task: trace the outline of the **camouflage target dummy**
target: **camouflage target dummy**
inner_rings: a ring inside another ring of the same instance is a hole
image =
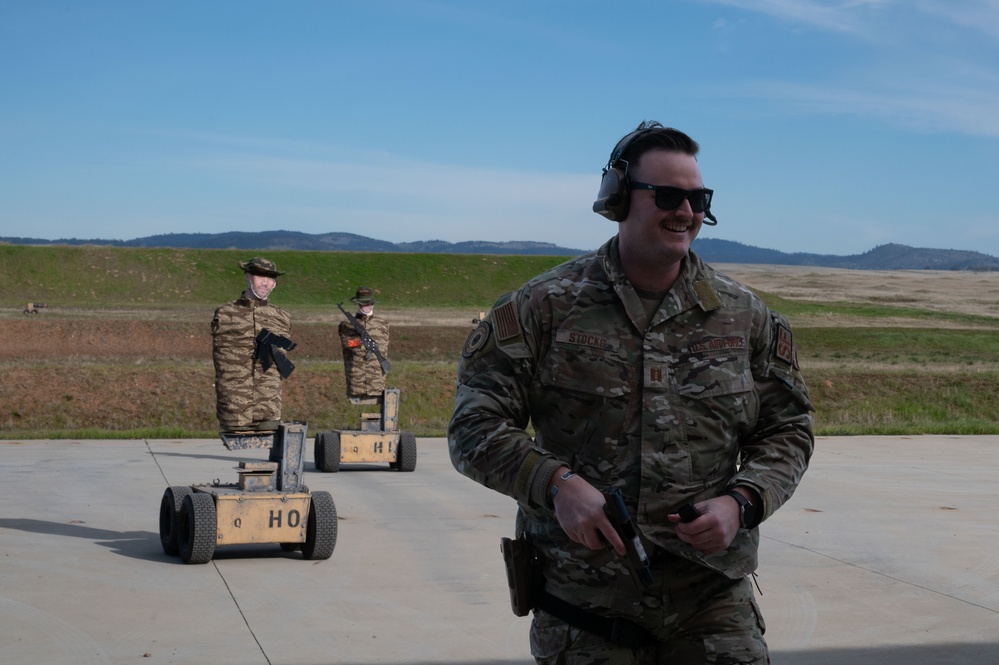
[[[255,258],[239,264],[244,273],[247,288],[238,299],[216,309],[211,325],[218,421],[222,431],[261,431],[277,429],[281,419],[282,381],[293,368],[285,353],[296,346],[290,340],[290,316],[288,312],[269,303],[268,298],[276,283],[276,278],[285,273],[278,271],[273,262],[263,258]]]
[[[363,286],[358,288],[354,297],[349,299],[359,307],[357,313],[353,316],[370,340],[367,346],[361,333],[350,319],[340,322],[338,329],[343,354],[347,396],[353,398],[370,398],[381,396],[385,389],[387,371],[390,366],[385,359],[388,355],[389,337],[389,324],[384,318],[375,316],[374,309],[376,300],[372,289]],[[374,351],[369,347],[371,340],[375,346]]]
[[[619,142],[607,167],[594,210],[618,222],[618,233],[599,249],[555,267],[501,298],[468,337],[460,354],[454,410],[448,429],[449,455],[458,472],[517,501],[516,536],[527,536],[543,580],[509,573],[512,599],[531,598],[513,607],[534,610],[529,643],[536,662],[546,665],[701,665],[708,663],[769,664],[764,625],[750,578],[758,566],[759,525],[790,499],[807,468],[814,446],[810,403],[788,321],[747,288],[704,263],[689,247],[703,224],[715,221],[710,211],[711,191],[703,187],[694,141],[678,130],[644,124]],[[608,515],[605,494],[619,492],[633,532],[620,533]],[[628,554],[639,549],[647,555],[649,576],[635,575]]]

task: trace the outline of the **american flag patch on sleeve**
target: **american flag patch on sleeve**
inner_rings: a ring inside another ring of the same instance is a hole
[[[493,321],[498,340],[502,342],[517,336],[520,334],[520,327],[516,317],[516,309],[513,301],[508,301],[493,311]]]

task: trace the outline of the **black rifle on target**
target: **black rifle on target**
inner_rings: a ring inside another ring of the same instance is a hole
[[[288,338],[274,333],[265,328],[260,331],[255,339],[256,344],[254,358],[259,361],[264,372],[268,371],[272,361],[276,364],[279,373],[284,380],[296,369],[294,365],[280,349],[290,351],[298,345]]]
[[[342,303],[337,303],[338,307],[351,323],[355,331],[359,336],[361,342],[367,351],[365,355],[365,359],[369,359],[372,354],[376,357],[381,367],[383,373],[387,374],[391,369],[391,363],[381,353],[375,340],[371,338],[362,324],[358,321],[356,317],[343,308]]]

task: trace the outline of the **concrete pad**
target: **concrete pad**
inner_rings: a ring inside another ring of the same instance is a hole
[[[274,545],[220,547],[208,565],[186,565],[162,552],[158,534],[159,500],[167,486],[235,481],[238,460],[265,460],[267,451],[227,451],[219,441],[0,441],[0,661],[16,663],[236,663],[252,665],[479,663],[487,665],[528,665],[528,620],[511,614],[498,539],[513,532],[514,502],[461,476],[451,467],[443,439],[420,439],[417,471],[403,474],[382,465],[344,465],[339,473],[315,472],[309,445],[305,472],[309,488],[331,492],[340,518],[337,544],[331,560],[307,561]],[[878,663],[994,665],[999,662],[999,556],[995,555],[999,437],[853,437],[820,439],[810,471],[792,501],[764,526],[758,585],[774,664]]]
[[[790,502],[762,527],[760,596],[774,662],[801,665],[863,662],[925,664],[999,664],[999,556],[997,552],[999,497],[995,475],[999,465],[999,437],[925,436],[822,438],[805,479]]]

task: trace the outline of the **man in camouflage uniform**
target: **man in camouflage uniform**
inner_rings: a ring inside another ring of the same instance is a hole
[[[368,351],[362,342],[359,334],[350,320],[341,321],[338,328],[344,360],[347,395],[352,398],[367,399],[379,397],[383,394],[386,385],[385,374],[376,356]],[[371,288],[360,286],[351,300],[359,307],[355,317],[377,346],[381,354],[387,358],[389,341],[389,323],[383,318],[374,316],[374,306],[377,301]]]
[[[238,299],[216,309],[211,326],[212,333],[218,420],[222,431],[266,431],[278,429],[281,417],[281,375],[276,362],[266,362],[257,348],[257,339],[263,329],[284,338],[290,338],[290,316],[287,311],[269,303],[268,297],[277,284],[276,278],[286,273],[277,270],[275,263],[264,258],[255,258],[238,264],[243,271],[246,288]],[[265,351],[275,354],[284,354],[284,349],[272,348]]]
[[[653,123],[643,123],[614,148],[594,210],[619,222],[618,234],[594,252],[565,263],[501,297],[464,344],[448,441],[452,462],[461,473],[518,501],[517,533],[529,534],[542,565],[545,587],[535,608],[531,631],[531,653],[542,664],[636,664],[769,663],[763,624],[749,576],[757,568],[758,526],[789,499],[805,472],[814,446],[808,392],[800,373],[789,323],[746,288],[703,263],[689,248],[706,217],[715,222],[696,158],[698,145],[684,133]],[[624,561],[625,546],[604,512],[604,492],[619,488],[650,560],[654,582],[646,587],[633,580]],[[677,510],[691,502],[701,516],[683,523]]]

